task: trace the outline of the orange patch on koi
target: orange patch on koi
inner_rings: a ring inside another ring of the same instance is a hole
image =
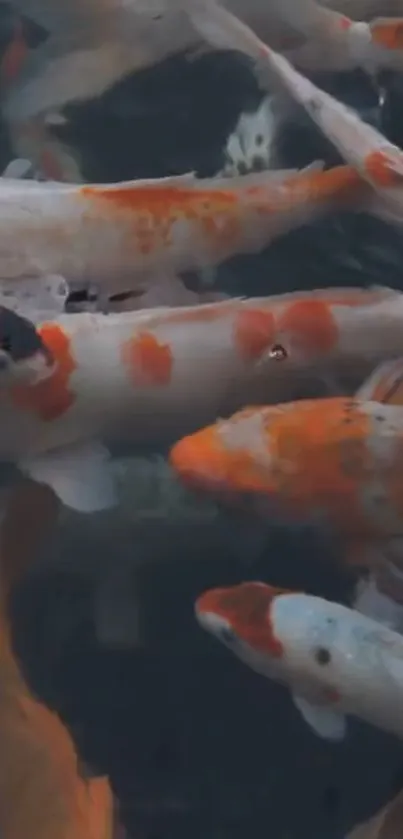
[[[56,367],[52,375],[34,385],[18,385],[10,388],[11,399],[18,407],[30,411],[43,420],[47,422],[54,420],[62,416],[73,404],[75,400],[74,394],[68,387],[71,374],[76,370],[77,366],[72,355],[70,341],[63,329],[58,325],[49,323],[43,325],[38,331],[45,344],[50,351],[56,363]]]
[[[375,184],[381,187],[391,187],[401,185],[403,177],[400,173],[395,171],[392,167],[393,161],[390,156],[390,153],[383,152],[382,150],[377,150],[367,155],[364,161],[365,171]],[[398,156],[403,164],[403,155],[401,152]]]
[[[321,300],[301,300],[287,306],[278,320],[278,332],[289,332],[292,337],[292,342],[301,350],[306,353],[315,352],[325,353],[331,351],[336,344],[338,337],[338,330],[329,305]]]
[[[274,339],[274,315],[269,311],[251,308],[242,310],[236,318],[235,329],[235,337],[236,345],[240,352],[242,359],[248,361],[258,360],[271,345]]]
[[[293,505],[296,511],[309,516],[313,509],[328,510],[333,524],[348,532],[372,535],[371,522],[361,508],[360,492],[370,477],[370,467],[367,448],[367,443],[371,430],[369,418],[355,405],[354,401],[341,398],[295,403],[292,409],[285,411],[270,423],[271,412],[267,410],[271,452],[275,461],[280,464],[280,471],[276,478],[279,493],[285,497],[289,507]],[[292,467],[288,472],[287,463]]]
[[[373,42],[389,50],[401,50],[403,47],[403,20],[399,19],[398,21],[388,20],[380,22],[374,22],[370,27]]]
[[[124,344],[122,351],[122,358],[125,365],[129,368],[132,380],[137,385],[168,385],[171,379],[173,363],[172,352],[168,344],[161,344],[151,332],[143,332],[136,335]]]

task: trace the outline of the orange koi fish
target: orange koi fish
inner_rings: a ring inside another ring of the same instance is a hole
[[[310,523],[344,543],[346,559],[363,568],[374,569],[368,581],[360,582],[355,605],[359,610],[399,628],[402,627],[401,583],[403,571],[403,362],[399,359],[382,364],[361,387],[354,398],[338,397],[246,409],[176,443],[170,452],[170,461],[175,471],[189,485],[215,493],[246,494],[257,501],[260,510],[289,521]],[[384,583],[385,568],[389,584]]]
[[[114,314],[66,314],[37,323],[38,336],[54,360],[52,374],[32,384],[22,382],[0,389],[0,461],[13,462],[39,482],[48,483],[67,505],[86,512],[112,506],[118,499],[106,441],[125,443],[132,447],[170,442],[252,402],[277,402],[318,391],[328,393],[340,379],[353,391],[373,364],[403,352],[403,294],[386,289],[335,289],[252,299],[235,299],[198,306],[156,309]]]
[[[268,172],[237,177],[200,180],[190,175],[143,181],[133,181],[110,185],[77,186],[48,182],[44,183],[4,178],[0,181],[0,281],[34,280],[49,275],[61,275],[69,283],[92,284],[109,294],[130,291],[144,292],[163,278],[166,283],[180,272],[203,269],[217,264],[238,253],[259,252],[274,239],[336,207],[354,207],[363,197],[361,180],[352,167],[338,167],[324,172],[315,164],[302,171]]]
[[[295,593],[258,582],[249,582],[227,588],[213,589],[201,595],[196,602],[196,616],[201,626],[216,637],[253,670],[288,687],[296,707],[316,734],[329,740],[340,741],[346,735],[346,715],[353,715],[403,739],[403,722],[401,712],[403,696],[403,639],[401,635],[342,605],[302,593]]]
[[[32,556],[56,512],[56,498],[47,490],[29,484],[18,489],[7,510],[1,533],[0,572],[0,733],[2,744],[0,758],[0,831],[3,839],[26,839],[27,835],[35,839],[114,839],[114,808],[112,792],[107,778],[87,778],[82,774],[75,746],[68,731],[57,715],[33,697],[25,680],[12,648],[8,615],[8,602],[10,591],[32,561]]]

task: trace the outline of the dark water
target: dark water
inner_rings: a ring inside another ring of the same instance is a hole
[[[14,611],[16,644],[33,687],[73,727],[83,758],[96,769],[109,772],[130,834],[141,839],[237,839],[268,837],[275,839],[339,839],[356,822],[369,816],[393,794],[403,781],[403,752],[399,742],[365,725],[351,721],[347,739],[339,746],[318,739],[299,718],[287,692],[251,672],[197,628],[193,615],[194,597],[210,586],[257,578],[343,600],[349,584],[327,561],[311,535],[284,530],[274,532],[256,565],[219,552],[212,562],[210,546],[199,540],[196,551],[192,526],[184,523],[179,556],[178,540],[155,549],[154,561],[135,578],[145,617],[145,643],[138,651],[110,652],[97,643],[92,622],[94,591],[89,579],[54,568],[25,582],[16,594]],[[81,150],[86,178],[101,181],[172,174],[190,170],[209,176],[223,165],[223,146],[241,111],[255,108],[262,96],[246,63],[236,55],[217,54],[190,63],[180,56],[153,70],[123,81],[99,100],[67,108],[70,123],[63,136]],[[347,215],[330,218],[281,239],[260,256],[235,259],[220,269],[220,288],[233,293],[258,294],[321,286],[381,283],[400,288],[403,245],[396,231],[371,218]],[[403,143],[401,80],[396,77],[384,80],[388,91],[382,113],[364,78],[360,74],[319,81],[383,126],[394,142]],[[307,121],[285,127],[281,147],[285,165],[304,165],[318,158],[335,161],[334,153]],[[85,546],[107,564],[122,562],[122,534],[116,533],[107,545],[91,534]],[[0,132],[2,161],[8,161],[7,136]],[[136,537],[123,548],[136,554]]]

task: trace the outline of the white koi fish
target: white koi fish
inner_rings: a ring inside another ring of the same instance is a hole
[[[353,715],[383,730],[403,738],[403,720],[401,712],[403,697],[403,639],[401,635],[342,605],[302,593],[295,593],[258,582],[248,582],[233,587],[210,590],[200,596],[196,603],[196,616],[202,627],[215,636],[253,670],[288,687],[291,691],[294,702],[305,720],[320,737],[335,741],[341,740],[346,734],[346,715]]]
[[[114,442],[136,446],[167,443],[247,404],[299,397],[301,389],[323,384],[323,356],[327,354],[329,371],[346,373],[359,379],[363,368],[373,364],[374,352],[373,342],[377,340],[379,359],[390,357],[392,334],[397,342],[403,333],[400,327],[402,295],[386,290],[335,289],[244,300],[234,299],[223,302],[179,308],[165,308],[116,314],[64,314],[37,322],[38,335],[56,363],[51,376],[33,384],[15,384],[0,391],[0,460],[14,463],[36,480],[50,484],[66,504],[88,512],[110,506],[117,500],[107,451],[100,442]],[[370,349],[356,326],[364,314],[367,326],[373,324]],[[303,344],[313,314],[317,317],[316,343]],[[284,342],[279,363],[279,335]],[[355,326],[352,313],[358,311]],[[384,309],[389,300],[389,315]]]
[[[363,199],[362,181],[351,167],[339,167],[323,172],[321,165],[315,164],[302,171],[291,170],[253,174],[242,177],[198,180],[192,174],[153,180],[123,182],[113,185],[92,185],[84,186],[4,178],[0,179],[0,291],[3,282],[57,275],[64,276],[69,284],[97,286],[106,295],[126,291],[145,292],[154,284],[173,282],[179,272],[209,268],[239,253],[251,253],[261,250],[277,237],[333,208],[346,206],[354,209]]]

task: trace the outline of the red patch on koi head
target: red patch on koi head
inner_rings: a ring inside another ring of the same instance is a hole
[[[352,25],[353,21],[351,19],[344,15],[340,15],[339,20],[340,29],[344,31],[346,31],[350,29]]]
[[[273,313],[259,309],[244,309],[238,314],[235,324],[235,337],[236,345],[240,352],[242,358],[247,361],[258,360],[263,354],[272,345],[274,338],[274,318]]]
[[[124,344],[122,350],[122,360],[129,369],[131,378],[134,384],[139,386],[152,385],[168,385],[171,379],[173,363],[172,352],[168,344],[161,344],[150,331],[137,334]]]
[[[199,597],[196,603],[196,612],[200,615],[212,614],[222,618],[228,622],[239,638],[254,648],[276,658],[282,657],[284,650],[282,643],[275,633],[275,628],[272,622],[271,607],[276,597],[288,593],[287,590],[270,586],[262,583],[248,582],[229,588],[212,589]]]
[[[338,330],[329,305],[325,301],[311,299],[297,301],[286,307],[284,311],[278,320],[277,327],[279,332],[289,333],[292,344],[296,349],[308,354],[324,354],[331,351],[335,347],[338,336]]]
[[[10,390],[12,400],[17,407],[28,410],[42,420],[49,422],[62,416],[73,404],[75,400],[74,394],[68,387],[71,374],[78,368],[72,355],[70,341],[67,335],[59,325],[52,323],[42,325],[38,331],[45,345],[49,350],[55,362],[55,370],[48,378],[33,385],[14,385]]]

